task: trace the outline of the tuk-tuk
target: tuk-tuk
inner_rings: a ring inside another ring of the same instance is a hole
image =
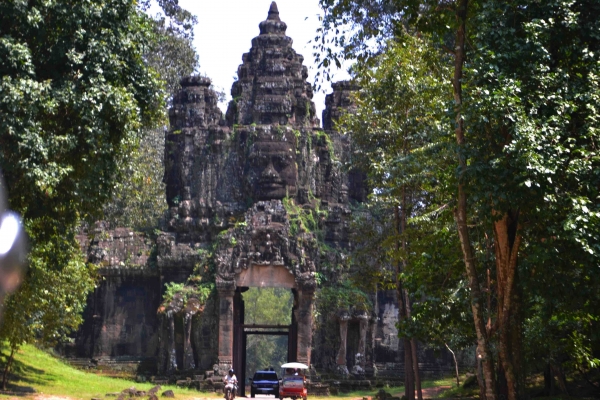
[[[281,366],[282,372],[282,380],[279,389],[279,399],[290,398],[294,400],[301,398],[303,400],[307,400],[307,391],[306,372],[309,367],[305,364],[294,362],[284,364]]]

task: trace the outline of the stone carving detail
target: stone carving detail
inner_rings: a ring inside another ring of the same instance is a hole
[[[275,135],[270,132],[262,132],[256,135],[253,142],[249,147],[246,168],[246,184],[254,199],[261,200],[279,199],[296,196],[298,174],[296,162],[296,138],[292,132],[288,131]]]
[[[253,39],[250,51],[244,54],[238,70],[238,79],[231,88],[232,98],[224,119],[216,108],[216,97],[207,78],[189,77],[182,81],[182,90],[175,98],[170,116],[172,129],[166,135],[166,160],[165,179],[170,210],[168,232],[159,237],[158,264],[164,271],[194,266],[199,250],[211,247],[216,268],[216,283],[219,294],[219,365],[223,367],[232,363],[234,321],[233,300],[238,281],[260,271],[289,270],[282,279],[291,279],[293,287],[299,294],[297,359],[310,363],[313,296],[316,288],[315,274],[322,260],[334,266],[342,262],[340,254],[350,247],[349,239],[350,201],[355,198],[352,183],[341,166],[349,160],[350,146],[349,137],[330,130],[326,133],[319,131],[306,67],[302,65],[303,58],[292,49],[292,39],[285,35],[287,26],[280,18],[276,4],[272,3],[266,20],[259,24],[260,34]],[[324,113],[330,127],[350,101],[351,85],[337,84],[328,101],[328,108]],[[321,233],[298,227],[298,219],[307,214],[319,216],[313,227]],[[322,253],[319,249],[319,241],[338,251]],[[291,227],[292,218],[296,220],[293,234]]]
[[[315,285],[314,276],[316,269],[313,259],[316,251],[314,234],[308,232],[292,237],[289,232],[289,222],[287,213],[281,201],[275,200],[258,202],[245,214],[245,223],[242,228],[230,230],[219,238],[216,252],[217,276],[217,285],[219,289],[233,288],[235,279],[242,269],[247,269],[255,265],[283,266],[292,273],[299,288],[314,290]]]
[[[352,113],[355,109],[355,105],[352,96],[359,88],[357,85],[348,81],[341,81],[332,83],[333,93],[326,95],[325,102],[325,108],[322,115],[323,123],[323,129],[326,131],[336,131],[335,122],[341,117],[343,113]]]
[[[295,52],[276,5],[272,3],[266,20],[259,23],[259,33],[238,69],[238,79],[230,89],[233,97],[224,116],[217,106],[218,98],[207,77],[192,76],[181,79],[182,90],[173,97],[173,106],[169,113],[170,129],[165,135],[165,183],[169,211],[156,241],[123,227],[110,231],[99,223],[90,237],[83,234],[77,238],[88,253],[89,261],[99,264],[103,280],[89,301],[82,330],[77,334],[76,345],[62,348],[71,355],[114,361],[141,360],[151,374],[175,373],[179,370],[225,371],[235,364],[234,343],[239,334],[241,287],[256,286],[279,285],[294,290],[293,323],[297,338],[295,361],[329,367],[348,377],[348,366],[353,364],[352,373],[356,378],[397,372],[401,345],[397,337],[397,313],[395,291],[373,293],[375,315],[338,313],[339,318],[324,333],[312,331],[317,275],[334,285],[340,277],[340,265],[347,266],[353,203],[365,201],[369,192],[363,172],[342,167],[352,165],[352,133],[338,132],[335,122],[346,110],[353,112],[353,93],[359,88],[348,82],[333,83],[323,114],[323,131],[319,127],[303,57]],[[177,295],[166,305],[162,299],[166,283],[186,284],[191,275],[196,279],[215,279],[218,293],[211,294],[204,305],[193,297],[185,302]],[[340,348],[329,349],[324,339],[339,336]]]
[[[229,125],[271,124],[316,127],[320,126],[312,100],[313,95],[311,86],[306,80],[308,76],[307,67],[302,65],[303,57],[295,52],[292,47],[293,40],[285,34],[288,25],[280,19],[276,3],[272,2],[267,19],[259,24],[260,34],[252,40],[252,49],[241,57],[243,62],[238,69],[238,80],[233,84],[231,92],[233,99],[227,111],[227,120]]]

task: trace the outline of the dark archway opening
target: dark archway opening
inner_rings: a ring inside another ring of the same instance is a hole
[[[234,328],[233,363],[240,386],[240,395],[245,397],[245,386],[256,370],[260,370],[271,367],[279,373],[280,364],[290,361],[296,361],[297,347],[297,324],[294,314],[297,302],[297,295],[295,291],[283,288],[250,288],[238,287],[234,297]]]

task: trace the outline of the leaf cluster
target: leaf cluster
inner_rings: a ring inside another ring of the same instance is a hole
[[[322,288],[318,291],[316,296],[317,312],[322,315],[326,316],[339,311],[344,310],[350,312],[351,314],[361,312],[369,312],[372,308],[372,302],[367,294],[353,285],[350,281],[343,281],[335,286],[327,286]]]
[[[0,2],[0,165],[8,187],[10,207],[21,214],[31,239],[30,267],[21,289],[7,300],[1,334],[14,348],[31,341],[51,342],[62,338],[81,322],[80,314],[85,304],[87,293],[93,288],[92,267],[86,265],[75,237],[75,230],[82,218],[98,215],[119,175],[118,169],[136,145],[143,129],[155,125],[164,118],[165,97],[160,80],[143,59],[152,39],[152,25],[150,19],[138,9],[135,0],[58,1],[54,0],[11,0]]]

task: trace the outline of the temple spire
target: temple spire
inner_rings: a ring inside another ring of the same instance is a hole
[[[276,3],[277,2],[273,1],[270,6],[270,8],[268,14],[267,20],[273,20],[280,21],[278,8]]]

